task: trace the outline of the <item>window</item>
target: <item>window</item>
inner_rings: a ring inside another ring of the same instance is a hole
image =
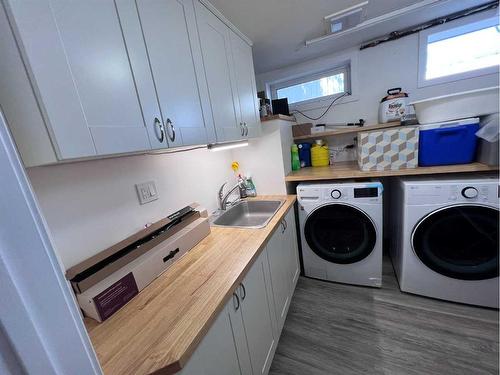
[[[419,87],[464,79],[497,72],[500,61],[500,29],[497,16],[472,22],[465,23],[467,18],[453,24],[445,24],[420,32]]]
[[[278,99],[287,98],[289,104],[297,104],[309,102],[321,99],[330,99],[349,90],[349,68],[347,66],[314,75],[309,75],[289,81],[280,83],[272,86],[273,97]]]

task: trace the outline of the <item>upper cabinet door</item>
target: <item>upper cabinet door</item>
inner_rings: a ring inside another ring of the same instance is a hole
[[[232,31],[230,31],[231,46],[234,64],[235,78],[238,96],[238,101],[240,113],[240,119],[245,129],[245,136],[250,137],[256,137],[260,135],[261,124],[258,112],[258,108],[256,87],[255,76],[251,46]]]
[[[152,72],[170,146],[180,146],[206,143],[215,140],[215,135],[205,79],[193,3],[192,0],[138,0],[137,4],[151,66]]]
[[[204,66],[208,85],[209,95],[213,113],[213,118],[217,137],[217,141],[221,142],[242,139],[244,135],[244,131],[243,127],[239,122],[239,109],[237,106],[238,101],[236,88],[232,78],[234,74],[231,51],[230,31],[228,27],[221,21],[202,4],[197,1],[195,3],[199,34],[201,42]]]
[[[138,94],[136,78],[133,73],[127,45],[115,2],[110,0],[90,0],[82,1],[60,0],[38,0],[34,1],[11,1],[9,9],[13,14],[18,35],[42,105],[58,157],[62,159],[146,150],[151,148]],[[156,123],[151,121],[151,127]]]

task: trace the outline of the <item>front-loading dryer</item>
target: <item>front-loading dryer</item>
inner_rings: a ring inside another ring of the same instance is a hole
[[[391,203],[393,239],[391,246],[391,256],[401,290],[407,292],[452,301],[476,305],[498,308],[499,282],[498,274],[499,248],[499,212],[498,181],[497,177],[481,176],[468,177],[458,176],[456,178],[444,177],[407,177],[398,179],[393,186],[394,199]]]
[[[380,287],[382,282],[382,234],[383,216],[382,197],[383,187],[379,181],[367,182],[321,183],[298,184],[297,189],[297,196],[299,207],[299,218],[304,272],[305,276],[326,280],[344,283],[376,287]]]

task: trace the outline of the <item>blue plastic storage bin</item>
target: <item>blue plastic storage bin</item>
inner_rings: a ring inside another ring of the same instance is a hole
[[[467,119],[424,125],[420,126],[419,141],[419,166],[430,166],[456,164],[463,164],[473,162],[475,156],[477,144],[477,138],[475,134],[479,129],[479,118],[469,118]]]

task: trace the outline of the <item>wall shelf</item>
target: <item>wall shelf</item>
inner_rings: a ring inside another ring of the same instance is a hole
[[[378,124],[365,126],[361,127],[357,126],[351,126],[334,130],[317,133],[309,135],[305,135],[294,137],[294,141],[310,140],[315,139],[346,134],[356,133],[374,130],[396,127],[401,125],[399,121],[391,122],[383,124]]]
[[[296,122],[296,120],[294,116],[290,116],[279,114],[278,115],[274,115],[263,117],[261,117],[260,121],[263,122],[265,122],[275,120],[283,120],[292,122]]]
[[[333,165],[322,167],[313,167],[303,168],[297,171],[293,171],[285,177],[285,182],[313,181],[343,179],[352,178],[363,178],[393,176],[416,175],[435,174],[458,173],[466,173],[492,171],[499,171],[499,166],[492,167],[478,162],[467,164],[426,167],[420,167],[408,169],[377,171],[361,171],[356,161],[348,161],[346,162],[338,162]]]

